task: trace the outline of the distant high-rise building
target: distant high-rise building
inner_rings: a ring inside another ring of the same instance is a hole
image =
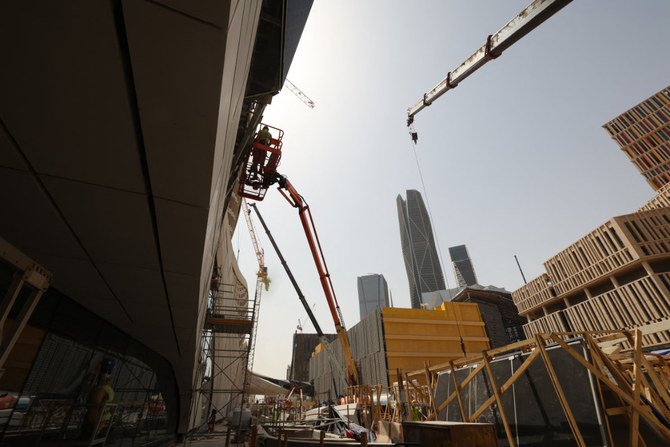
[[[615,140],[652,187],[655,191],[670,182],[670,85],[602,126],[611,136]]]
[[[450,247],[449,252],[453,265],[458,287],[472,286],[478,283],[475,272],[470,259],[469,254],[465,245],[460,245],[458,246]]]
[[[445,289],[445,284],[441,266],[439,260],[428,213],[420,193],[415,190],[406,190],[407,200],[403,199],[399,194],[397,198],[397,203],[402,249],[410,290],[410,297],[412,308],[421,308],[422,300],[422,293]]]
[[[360,316],[361,320],[372,311],[377,308],[389,307],[389,296],[387,283],[383,275],[379,274],[372,274],[364,276],[358,277],[358,292]]]
[[[304,333],[299,333],[295,332],[293,336],[293,351],[291,365],[289,365],[287,373],[287,379],[290,380],[309,382],[309,361],[316,346],[320,344],[321,340],[318,334]],[[337,338],[337,334],[324,334],[328,341],[332,341]]]
[[[504,289],[492,286],[469,285],[460,289],[452,298],[451,302],[463,302],[476,303],[482,316],[489,341],[492,348],[506,345],[524,339],[523,325],[527,322],[525,318],[520,316],[517,309],[511,297],[511,293]]]

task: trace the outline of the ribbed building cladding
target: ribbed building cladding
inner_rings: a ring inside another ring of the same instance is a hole
[[[422,301],[420,297],[422,293],[445,289],[445,283],[437,252],[431,225],[428,213],[420,193],[415,190],[406,190],[407,200],[403,199],[399,194],[397,198],[397,203],[402,250],[410,289],[410,297],[412,308],[421,308]]]
[[[636,212],[612,218],[545,262],[546,272],[512,293],[512,297],[521,315],[527,318],[524,330],[526,336],[531,337],[538,333],[575,331],[642,330],[644,346],[670,345],[670,208],[663,205],[668,202],[670,189],[664,187],[656,198]]]
[[[526,336],[531,337],[538,333],[576,331],[641,330],[643,347],[670,346],[670,87],[667,87],[639,104],[618,116],[603,126],[656,191],[656,196],[635,212],[612,218],[545,262],[545,272],[511,294],[521,316],[528,318],[523,330]]]
[[[670,182],[670,86],[669,86],[610,121],[603,126],[626,154],[651,186],[656,190]]]
[[[296,333],[293,336],[293,352],[291,364],[287,379],[297,381],[307,382],[310,380],[309,375],[309,365],[310,359],[314,350],[322,341],[319,335],[314,333]],[[337,334],[324,334],[329,341],[333,341],[337,338]]]
[[[389,295],[387,282],[382,274],[372,274],[363,276],[357,278],[360,318],[361,320],[372,311],[378,308],[389,307]]]

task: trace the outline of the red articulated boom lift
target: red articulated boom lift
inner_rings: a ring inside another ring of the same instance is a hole
[[[344,325],[341,312],[319,240],[309,206],[286,177],[277,172],[281,154],[283,130],[267,125],[274,137],[262,142],[258,132],[251,147],[248,158],[240,175],[238,192],[243,198],[262,201],[269,187],[276,183],[281,194],[293,207],[298,209],[298,214],[303,227],[328,305],[342,349],[347,369],[347,381],[350,386],[359,385],[358,372]]]

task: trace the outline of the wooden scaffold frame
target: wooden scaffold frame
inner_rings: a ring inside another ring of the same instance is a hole
[[[587,446],[564,391],[569,384],[561,381],[548,354],[547,347],[552,346],[561,349],[590,373],[599,399],[603,416],[603,431],[609,445],[615,445],[609,418],[623,415],[629,424],[628,445],[634,447],[647,445],[639,425],[643,419],[657,435],[670,444],[670,355],[650,354],[642,351],[642,331],[625,331],[571,332],[537,334],[534,338],[487,350],[482,353],[403,374],[398,370],[398,376],[405,379],[394,385],[396,405],[393,419],[399,421],[408,419],[408,412],[405,406],[409,400],[416,402],[423,398],[421,405],[429,409],[422,420],[435,420],[438,414],[454,401],[458,403],[460,422],[475,422],[489,409],[496,409],[510,447],[518,446],[502,401],[503,396],[528,369],[531,365],[538,361],[544,365],[575,441],[578,446]],[[469,413],[463,402],[462,391],[479,373],[484,374],[491,388],[491,395],[473,412]],[[490,364],[493,358],[507,356],[520,351],[528,353],[524,361],[504,383],[497,383]],[[441,402],[435,402],[436,375],[440,372],[449,372],[453,385],[453,391]],[[581,338],[585,347],[584,352],[579,352],[565,340]],[[466,378],[459,381],[454,371],[465,366],[472,368]],[[613,396],[618,405],[606,407],[603,392]]]

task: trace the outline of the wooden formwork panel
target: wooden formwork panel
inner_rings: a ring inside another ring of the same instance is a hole
[[[526,337],[530,338],[536,334],[539,333],[567,332],[568,330],[560,316],[561,311],[557,311],[528,323],[523,326]]]
[[[594,230],[550,259],[544,264],[554,288],[559,295],[570,292],[583,286],[588,283],[625,266],[639,258],[626,239],[626,235],[622,233],[613,219]]]
[[[425,362],[436,364],[462,357],[465,354],[478,353],[490,347],[484,324],[477,303],[448,303],[435,310],[392,308],[385,308],[367,316],[348,331],[353,354],[360,367],[362,383],[386,386],[395,380],[397,368],[408,371],[424,367]],[[328,355],[321,347],[310,360],[310,379],[314,380],[315,392],[324,396],[332,389],[332,379],[334,376],[338,390],[344,387],[344,376],[339,377],[337,369],[332,366]],[[335,355],[343,365],[343,359],[339,340],[329,344]]]
[[[614,218],[613,220],[619,224],[626,237],[635,248],[640,257],[669,254],[670,250],[670,209],[666,208],[660,208],[631,214]]]
[[[525,314],[532,309],[537,308],[551,299],[556,297],[556,294],[550,284],[551,282],[549,276],[545,273],[532,280],[522,287],[512,293],[512,298],[518,309],[520,314]]]
[[[433,364],[441,363],[461,357],[465,354],[479,352],[488,348],[489,344],[484,325],[478,306],[472,303],[461,303],[446,302],[434,310],[387,308],[382,310],[387,361],[390,384],[397,380],[396,373],[397,368],[407,371],[423,368],[426,362]]]
[[[388,386],[388,379],[385,362],[379,361],[385,359],[383,352],[383,339],[381,329],[381,311],[377,309],[366,316],[357,324],[347,331],[352,352],[359,367],[361,383]],[[346,385],[344,381],[343,370],[344,361],[339,340],[334,340],[329,345],[341,366],[333,365],[330,357],[323,346],[315,351],[310,362],[310,379],[314,381],[316,391],[320,399],[327,398],[328,393],[333,394],[333,378],[335,381],[338,393],[343,391]]]
[[[662,208],[666,207],[670,207],[670,182],[662,187],[657,191],[656,196],[649,201],[637,211],[644,211]]]
[[[663,277],[670,281],[670,273],[644,277],[570,307],[563,311],[572,331],[594,331],[618,329],[632,329],[666,319],[670,314],[670,299],[663,288],[659,288],[657,280]],[[651,346],[668,342],[668,335],[665,331],[655,334],[645,335],[643,341],[645,346]]]
[[[618,116],[603,126],[613,139],[654,189],[658,190],[670,181],[670,175],[667,168],[670,164],[668,160],[668,152],[670,145],[666,135],[660,135],[661,130],[667,132],[670,128],[668,121],[670,114],[670,90],[666,88]]]

